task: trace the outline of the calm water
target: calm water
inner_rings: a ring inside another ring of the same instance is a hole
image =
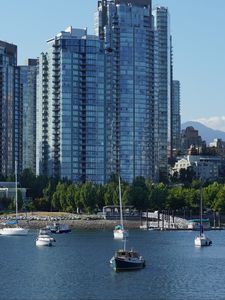
[[[75,231],[69,234],[55,236],[57,241],[55,247],[37,248],[35,245],[36,231],[31,231],[27,237],[0,237],[0,299],[49,299],[91,299],[95,300],[140,299],[146,300],[153,299],[225,299],[225,231],[212,231],[207,233],[213,242],[213,247],[199,248],[194,247],[195,232],[161,232],[132,230],[130,234],[128,246],[136,248],[146,258],[147,264],[145,269],[133,272],[115,273],[109,265],[109,261],[116,249],[121,246],[121,242],[113,239],[112,231]]]

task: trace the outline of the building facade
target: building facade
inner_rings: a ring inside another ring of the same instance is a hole
[[[181,125],[180,106],[180,83],[177,79],[172,81],[172,85],[171,110],[171,151],[172,157],[175,156],[180,151],[181,147]]]
[[[221,157],[215,156],[192,155],[191,155],[187,155],[182,158],[176,162],[172,170],[172,175],[176,172],[179,174],[182,169],[186,170],[190,168],[194,171],[195,177],[197,179],[201,178],[203,181],[216,181],[220,177],[221,171],[224,167],[224,163]]]
[[[19,80],[19,70],[17,66],[17,46],[6,42],[0,41],[0,174],[6,176],[14,174],[15,168],[15,161],[18,161],[18,172],[21,172],[22,168],[22,102],[20,85]]]
[[[37,159],[36,173],[56,177],[67,178],[75,182],[94,181],[92,182],[101,183],[105,182],[105,105],[104,98],[105,58],[102,43],[97,37],[88,35],[86,30],[76,29],[70,27],[48,41],[48,49],[47,53],[42,53],[39,62],[37,80]]]
[[[23,105],[22,106],[22,126],[23,146],[22,169],[26,169],[27,168],[31,169],[35,174],[36,170],[36,86],[37,64],[37,59],[28,59],[27,65],[19,66],[20,82],[22,101]]]
[[[168,175],[168,143],[171,138],[170,133],[171,123],[171,77],[172,79],[171,68],[172,64],[171,59],[171,50],[170,19],[169,13],[167,8],[159,6],[153,9],[154,23],[154,33],[155,37],[154,42],[155,80],[155,94],[156,108],[157,112],[155,115],[155,122],[157,125],[157,136],[156,141],[158,145],[157,147],[158,163],[160,179],[166,179]]]
[[[105,49],[106,71],[106,131],[107,142],[106,149],[106,160],[107,180],[113,174],[120,174],[123,180],[131,183],[135,177],[140,176],[152,179],[156,178],[156,171],[154,135],[154,116],[155,118],[154,85],[154,34],[152,24],[152,12],[150,0],[116,0],[114,1],[98,1],[98,9],[95,16],[95,24],[96,34],[104,41]]]
[[[187,154],[191,146],[193,146],[198,149],[199,149],[198,152],[203,146],[203,142],[201,136],[199,136],[198,131],[199,130],[195,130],[192,126],[190,126],[185,129],[182,130],[181,135],[181,150],[183,154]]]

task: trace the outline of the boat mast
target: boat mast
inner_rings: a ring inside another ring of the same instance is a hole
[[[18,219],[18,200],[17,196],[18,198],[17,191],[17,161],[15,161],[15,200],[16,204],[15,202],[16,208],[16,222]]]
[[[203,232],[203,229],[202,216],[203,205],[202,200],[202,185],[201,183],[200,190],[200,236]]]
[[[121,188],[120,175],[119,178],[119,195],[120,209],[120,219],[122,228],[123,230],[123,218],[122,203],[121,192]]]

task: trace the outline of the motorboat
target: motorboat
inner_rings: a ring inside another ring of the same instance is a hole
[[[57,241],[48,234],[48,229],[44,228],[45,229],[40,229],[39,234],[36,240],[36,246],[52,246],[52,243]]]
[[[114,238],[117,239],[123,239],[128,237],[129,235],[129,231],[124,229],[123,220],[123,214],[122,203],[121,190],[120,175],[119,177],[119,195],[120,211],[120,224],[115,226],[113,233],[114,234]]]
[[[36,246],[52,246],[52,242],[50,238],[46,236],[38,236],[36,240]]]
[[[199,231],[200,229],[200,219],[193,219],[188,221],[188,229],[190,230]],[[202,221],[202,223],[204,231],[206,231],[207,229],[207,231],[211,229],[210,222],[210,220],[208,218],[206,219],[203,218]]]
[[[48,227],[51,232],[52,233],[59,234],[63,233],[67,233],[71,232],[71,230],[67,224],[55,223],[53,223],[53,226],[50,226]]]
[[[141,269],[145,267],[145,259],[141,256],[135,251],[133,250],[120,249],[116,251],[115,255],[111,258],[110,262],[113,267],[115,271],[123,271],[136,270]]]
[[[39,231],[39,235],[50,235],[51,233],[51,232],[46,226],[45,228],[41,228]]]

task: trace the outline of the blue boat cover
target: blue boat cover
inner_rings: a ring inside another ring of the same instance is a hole
[[[115,228],[115,230],[119,230],[123,228],[122,227],[121,225],[116,225]]]
[[[18,220],[10,220],[5,223],[7,225],[14,225],[18,223]]]

